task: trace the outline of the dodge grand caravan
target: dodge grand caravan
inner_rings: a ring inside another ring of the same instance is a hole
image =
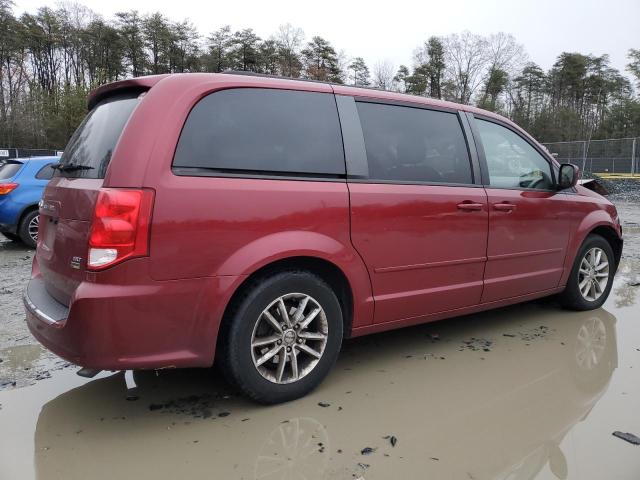
[[[211,366],[215,361],[244,394],[268,404],[298,398],[319,384],[334,364],[343,339],[484,310],[555,294],[567,308],[586,310],[600,307],[609,294],[622,249],[622,232],[615,206],[599,195],[577,184],[578,170],[570,164],[559,165],[529,134],[501,116],[469,106],[386,92],[304,81],[231,74],[179,74],[125,80],[97,88],[88,99],[89,113],[70,141],[41,202],[38,242],[31,279],[24,295],[29,329],[48,349],[90,371]]]

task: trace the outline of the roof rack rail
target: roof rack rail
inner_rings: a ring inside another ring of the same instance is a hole
[[[249,76],[269,78],[278,79],[308,82],[326,84],[331,85],[335,85],[336,83],[314,79],[300,78],[291,77],[280,75],[269,74],[250,71],[236,70],[226,70],[219,73],[228,74]]]
[[[355,85],[339,84],[338,83],[313,79],[291,77],[279,75],[260,73],[251,71],[233,70],[226,70],[218,73],[227,74],[240,75],[287,80],[307,82],[317,83],[329,85],[338,85],[370,90],[393,92],[390,90],[384,89],[376,87]]]

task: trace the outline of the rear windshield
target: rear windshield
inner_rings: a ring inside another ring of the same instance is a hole
[[[9,179],[16,175],[18,171],[19,171],[23,164],[19,162],[9,162],[7,163],[0,163],[0,180]]]
[[[126,123],[138,103],[140,96],[140,92],[115,95],[100,102],[90,111],[73,135],[67,145],[61,158],[59,174],[68,177],[97,178],[104,178],[111,157]]]

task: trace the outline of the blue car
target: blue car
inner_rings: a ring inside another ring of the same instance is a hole
[[[20,241],[32,248],[36,246],[38,230],[38,203],[41,198],[44,188],[55,172],[53,166],[59,162],[60,157],[52,156],[50,157],[39,157],[12,159],[0,162],[0,233],[11,240]]]

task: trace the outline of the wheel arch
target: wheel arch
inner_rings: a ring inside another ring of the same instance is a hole
[[[217,335],[215,355],[216,359],[222,352],[221,344],[226,335],[226,331],[232,320],[232,310],[251,286],[258,280],[283,271],[292,270],[304,270],[316,274],[321,278],[331,287],[339,301],[343,315],[343,337],[348,338],[352,330],[354,314],[354,294],[352,286],[345,272],[336,264],[324,258],[304,255],[284,257],[261,266],[245,278],[237,287],[227,303],[223,313]]]
[[[36,204],[32,204],[28,205],[22,209],[18,217],[16,224],[16,230],[19,231],[21,223],[27,215],[33,211],[37,211],[39,207],[38,208],[38,203],[34,203]]]
[[[615,228],[615,224],[609,215],[603,210],[595,210],[583,218],[574,232],[569,242],[567,253],[564,264],[564,272],[559,285],[566,285],[576,257],[581,246],[590,234],[597,234],[603,237],[611,245],[614,252],[617,267],[621,257],[623,241]]]
[[[599,235],[605,239],[610,245],[614,253],[615,259],[616,269],[619,264],[621,258],[623,241],[613,227],[608,225],[599,225],[594,228],[588,232],[587,236],[593,234]]]

